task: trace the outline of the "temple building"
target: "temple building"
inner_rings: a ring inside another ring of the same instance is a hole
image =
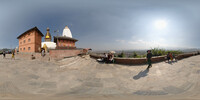
[[[45,50],[47,51],[47,49],[54,49],[56,48],[56,43],[52,42],[51,40],[52,38],[50,32],[49,33],[50,29],[48,28],[47,27],[47,32],[45,36],[44,42],[42,42],[42,44],[41,48],[48,48]]]
[[[39,50],[41,46],[42,37],[44,36],[41,32],[37,27],[33,27],[35,28],[32,28],[23,33],[16,38],[19,40],[19,48],[18,46],[19,52],[39,52]]]
[[[72,35],[70,29],[69,30],[68,26],[64,26],[66,27],[64,28],[62,36],[54,36],[54,41],[56,44],[56,49],[75,49],[76,48],[75,43],[76,42],[79,40],[72,38]]]

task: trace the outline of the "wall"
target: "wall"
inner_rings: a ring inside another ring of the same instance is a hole
[[[53,59],[61,59],[67,57],[76,56],[82,53],[82,49],[51,49],[53,50],[49,50],[49,54],[52,60]]]
[[[119,64],[132,65],[137,65],[146,64],[147,63],[146,58],[114,58],[115,62],[115,63]],[[193,56],[198,55],[197,51],[196,53],[192,53],[182,54],[176,56],[176,59],[181,60],[181,59]],[[166,56],[159,56],[157,57],[153,57],[152,60],[153,63],[159,62],[166,61]],[[97,59],[99,58],[103,58],[103,56],[94,55],[90,55],[90,57]]]
[[[58,45],[57,43],[58,47],[75,47],[75,41],[72,40],[60,39],[58,41]]]
[[[35,52],[39,52],[39,48],[41,48],[42,37],[36,30],[35,33],[35,45],[34,50]]]
[[[24,59],[28,60],[26,59],[31,60],[32,56],[32,54],[35,58],[36,59],[44,61],[49,61],[50,59],[50,57],[48,53],[45,53],[47,54],[43,57],[42,58],[41,53],[36,53],[22,52],[21,53],[20,52],[16,53],[15,57],[17,58]]]

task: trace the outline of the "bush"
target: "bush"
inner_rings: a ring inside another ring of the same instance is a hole
[[[177,55],[178,54],[182,54],[183,52],[179,50],[168,50],[156,48],[155,48],[151,49],[151,51],[153,56],[158,56],[167,55],[168,52],[170,52]]]
[[[123,53],[118,54],[118,57],[123,57],[121,58],[125,57],[125,55],[123,51],[121,52]]]
[[[134,51],[132,56],[135,58],[138,56],[136,52],[135,53]]]

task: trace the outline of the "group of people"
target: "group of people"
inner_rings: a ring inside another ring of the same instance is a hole
[[[15,59],[15,53],[16,52],[12,51],[12,59]],[[3,58],[6,58],[6,53],[7,52],[3,51]]]
[[[96,59],[100,62],[113,63],[114,63],[114,55],[115,54],[111,53],[106,54],[108,53],[104,53],[104,57],[100,59]],[[151,50],[147,50],[147,53],[146,60],[148,64],[147,70],[148,69],[152,67],[152,60],[151,59],[153,55],[152,56]],[[168,52],[167,57],[168,63],[170,60],[173,61],[175,59],[176,62],[175,54],[174,54],[170,52]]]
[[[147,69],[151,68],[152,66],[152,60],[151,62],[152,55],[151,50],[148,50],[147,53],[147,60],[146,58],[148,65]],[[167,56],[168,64],[171,59],[171,63],[174,59],[176,62],[175,54],[170,52],[168,52]]]
[[[171,59],[171,63],[174,59],[176,62],[175,54],[174,54],[170,52],[168,52],[167,56],[168,64]]]
[[[102,59],[97,59],[97,61],[102,62],[110,63],[114,63],[114,54],[112,53],[104,53],[104,57],[100,58]]]

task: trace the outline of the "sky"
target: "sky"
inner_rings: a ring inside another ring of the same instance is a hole
[[[91,48],[94,50],[124,50],[147,49],[156,47],[169,49],[172,48],[176,49],[183,48],[200,48],[200,4],[200,0],[0,0],[0,48],[14,48],[18,46],[18,42],[17,37],[24,32],[29,29],[37,26],[41,32],[45,35],[46,33],[46,28],[49,27],[52,36],[56,36],[55,30],[59,30],[59,35],[62,35],[63,30],[66,25],[70,28],[73,38],[80,40],[76,44],[76,48]]]

